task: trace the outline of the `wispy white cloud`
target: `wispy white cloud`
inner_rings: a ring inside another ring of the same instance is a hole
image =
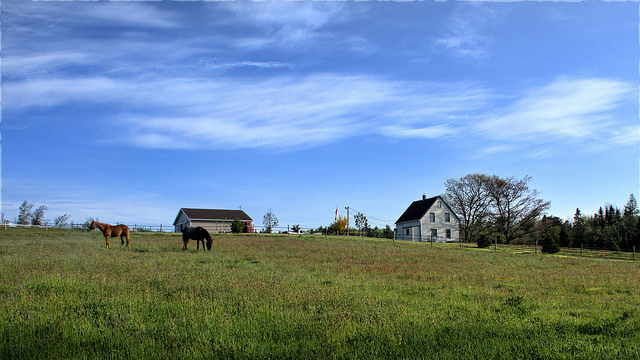
[[[436,44],[440,45],[464,57],[477,58],[484,58],[490,56],[488,47],[491,43],[492,39],[483,32],[486,27],[495,25],[498,18],[497,13],[490,8],[477,3],[461,3],[449,21],[449,28],[446,33],[437,40]]]
[[[329,2],[290,2],[284,1],[252,2],[229,2],[225,5],[241,19],[266,32],[265,36],[246,38],[239,42],[242,46],[255,47],[270,45],[275,43],[286,46],[304,44],[309,42],[320,35],[319,30],[329,22],[337,21],[345,15],[346,10],[344,4]]]
[[[487,113],[484,119],[474,126],[475,132],[494,139],[529,140],[543,138],[547,140],[552,139],[594,140],[602,138],[607,132],[618,131],[624,122],[614,118],[609,114],[622,103],[630,100],[633,89],[629,84],[618,80],[594,78],[577,79],[559,78],[548,85],[529,91],[513,103],[503,108]]]
[[[141,147],[174,149],[179,148],[267,148],[290,149],[318,146],[367,133],[390,138],[441,139],[468,139],[471,135],[476,143],[493,143],[483,153],[489,155],[503,148],[534,143],[565,140],[571,142],[597,141],[625,146],[638,142],[637,128],[611,116],[611,112],[631,98],[633,87],[619,80],[592,78],[580,79],[560,78],[547,85],[526,91],[510,103],[494,91],[475,86],[456,84],[422,84],[387,81],[365,76],[342,76],[327,73],[299,77],[274,77],[259,81],[247,79],[223,78],[208,79],[204,78],[145,79],[77,78],[33,79],[5,83],[5,105],[8,110],[37,106],[54,106],[71,102],[118,103],[123,113],[110,115],[109,122],[114,121],[130,130],[131,143]]]

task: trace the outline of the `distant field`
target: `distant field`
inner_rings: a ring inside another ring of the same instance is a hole
[[[193,241],[187,251],[181,251],[179,234],[132,233],[131,249],[119,249],[119,241],[112,241],[112,249],[106,249],[101,233],[72,230],[0,229],[0,358],[32,359],[36,358],[123,359],[157,358],[282,359],[376,359],[380,358],[443,359],[640,359],[640,262],[556,255],[535,255],[530,251],[488,250],[449,244],[430,244],[341,237],[232,235],[214,236],[213,251],[196,253]]]

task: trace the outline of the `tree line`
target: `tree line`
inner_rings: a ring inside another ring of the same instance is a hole
[[[458,179],[450,178],[445,181],[445,192],[442,196],[452,209],[460,218],[460,240],[464,242],[475,243],[482,247],[495,243],[508,244],[541,244],[543,252],[558,252],[560,246],[581,247],[596,249],[629,250],[640,244],[639,208],[632,193],[623,210],[609,205],[599,209],[598,213],[591,216],[584,216],[578,208],[572,220],[564,220],[546,214],[551,203],[539,198],[538,192],[530,187],[531,177],[527,176],[520,179],[514,177],[502,178],[494,175],[478,174],[470,174]]]
[[[45,219],[45,211],[49,208],[45,205],[41,205],[34,209],[35,205],[25,200],[22,203],[19,209],[17,218],[13,221],[19,225],[27,225],[40,226],[48,224],[48,220]],[[64,214],[54,219],[53,226],[58,227],[67,227],[70,219],[70,214]],[[8,222],[4,218],[4,212],[2,215],[2,222],[4,223]]]

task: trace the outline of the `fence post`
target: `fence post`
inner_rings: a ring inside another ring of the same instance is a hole
[[[583,244],[581,244],[581,251],[580,254],[582,258],[583,255]]]
[[[636,249],[634,245],[633,247],[633,260],[635,263],[636,259]]]

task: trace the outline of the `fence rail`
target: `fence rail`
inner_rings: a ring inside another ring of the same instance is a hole
[[[6,222],[0,225],[5,229],[8,227],[38,228],[47,229],[52,228],[75,229],[85,229],[85,223],[77,223],[73,222],[70,224],[66,224],[62,226],[55,226],[50,224],[40,225],[26,225]],[[174,225],[166,225],[162,224],[158,225],[154,225],[132,224],[134,225],[125,224],[134,232],[175,232]]]

